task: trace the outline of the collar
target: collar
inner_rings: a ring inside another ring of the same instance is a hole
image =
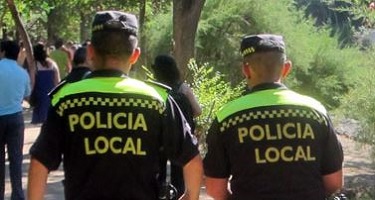
[[[17,61],[15,60],[4,57],[5,58],[0,59],[2,61],[8,62],[17,63]]]
[[[100,70],[96,70],[91,72],[87,77],[87,78],[104,77],[120,77],[125,78],[123,77],[128,77],[128,75],[124,73],[120,70],[110,69],[102,69]]]
[[[288,89],[284,84],[278,83],[263,83],[259,84],[250,89],[247,90],[246,93],[247,94],[256,92],[266,90],[274,89],[278,89],[283,90]]]
[[[90,70],[90,68],[86,66],[76,66],[72,68],[72,71],[88,70]]]

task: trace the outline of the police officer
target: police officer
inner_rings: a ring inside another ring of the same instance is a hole
[[[246,77],[251,92],[225,105],[217,114],[216,118],[209,131],[207,138],[208,152],[204,160],[207,192],[216,199],[291,199],[305,199],[323,200],[326,195],[336,192],[342,185],[342,171],[343,153],[326,110],[318,101],[290,90],[280,82],[286,77],[291,67],[291,62],[286,60],[285,45],[282,36],[262,34],[263,35],[252,35],[244,37],[241,44],[241,53],[243,57],[243,73]],[[230,190],[226,189],[229,180]]]
[[[202,172],[202,162],[197,149],[197,143],[182,115],[177,110],[176,106],[167,94],[167,89],[156,84],[148,84],[128,77],[127,74],[141,53],[137,45],[137,21],[134,15],[117,11],[103,11],[96,14],[93,22],[92,33],[92,42],[88,47],[88,56],[92,60],[94,71],[84,80],[73,83],[68,83],[52,94],[51,107],[47,120],[43,126],[40,134],[30,151],[32,157],[29,174],[28,200],[42,199],[47,178],[49,172],[58,168],[59,164],[63,160],[65,176],[65,199],[158,199],[157,174],[159,170],[158,161],[160,154],[164,153],[174,162],[183,166],[186,189],[184,199],[198,199]]]

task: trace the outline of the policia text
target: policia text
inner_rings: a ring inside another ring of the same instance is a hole
[[[272,129],[277,131],[271,133],[271,128],[269,124],[261,125],[255,125],[248,127],[238,127],[238,135],[239,143],[243,143],[249,140],[249,139],[253,142],[258,142],[264,140],[283,140],[287,139],[291,140],[295,139],[306,140],[310,139],[311,140],[315,140],[315,135],[312,128],[310,124],[306,123],[289,123],[281,124],[277,123]],[[269,147],[264,150],[257,148],[254,149],[254,155],[256,164],[274,163],[282,161],[286,162],[307,161],[315,161],[316,159],[311,153],[311,147],[308,145],[300,145],[296,146]]]
[[[122,112],[118,113],[106,113],[104,114],[100,112],[90,113],[92,112],[85,112],[80,115],[76,114],[69,114],[68,118],[69,122],[70,131],[73,132],[78,128],[86,130],[97,129],[110,129],[114,128],[118,130],[131,130],[138,131],[136,130],[147,131],[148,129],[147,124],[144,115],[141,113],[126,113]],[[107,153],[120,154],[130,154],[143,156],[147,154],[142,148],[142,138],[125,137],[111,137],[99,136],[95,138],[89,137],[84,137],[84,143],[85,151],[86,155],[103,154]]]

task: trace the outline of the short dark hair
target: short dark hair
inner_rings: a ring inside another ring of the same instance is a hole
[[[75,51],[73,60],[73,64],[76,65],[84,64],[86,60],[87,50],[87,48],[85,47],[81,47],[79,48]]]
[[[154,64],[150,67],[153,69],[155,78],[158,81],[162,83],[172,87],[177,84],[181,83],[181,76],[175,60],[172,56],[168,55],[158,55],[155,59]]]
[[[11,59],[13,60],[17,60],[20,49],[19,45],[14,41],[8,40],[4,41],[2,41],[0,47],[1,45],[1,51],[4,52],[5,52],[5,58]]]
[[[56,39],[56,40],[54,44],[55,48],[57,49],[63,46],[64,42],[63,39],[60,38]]]
[[[103,58],[110,57],[118,59],[126,59],[130,57],[136,47],[138,41],[136,36],[125,31],[117,30],[104,30],[102,31],[94,32],[92,35],[91,43],[94,47],[95,51],[99,56]]]

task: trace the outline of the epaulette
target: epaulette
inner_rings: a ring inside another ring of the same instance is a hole
[[[58,92],[62,87],[68,83],[66,80],[62,80],[59,84],[52,89],[48,94],[48,95],[52,100],[52,96]]]
[[[150,80],[146,80],[145,82],[150,85],[153,86],[155,86],[160,87],[167,90],[168,91],[172,90],[172,88],[162,83],[156,81]]]

